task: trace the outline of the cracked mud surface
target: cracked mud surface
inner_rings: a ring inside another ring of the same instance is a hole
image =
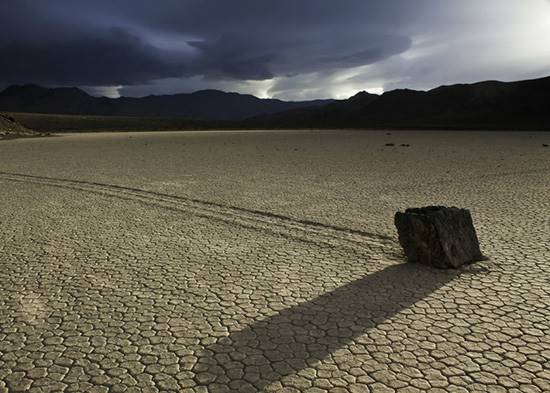
[[[0,392],[227,392],[281,391],[286,392],[542,392],[550,390],[550,155],[540,147],[547,133],[521,133],[340,132],[324,132],[105,134],[0,142]],[[458,271],[442,271],[404,263],[391,220],[396,209],[427,204],[445,204],[471,208],[483,252],[491,259]],[[410,143],[410,147],[385,147],[389,143]]]

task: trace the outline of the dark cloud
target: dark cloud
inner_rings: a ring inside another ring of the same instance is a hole
[[[383,14],[392,15],[374,2],[350,1],[347,6],[335,7],[332,1],[275,2],[241,1],[163,1],[155,5],[150,1],[96,1],[92,2],[52,0],[48,2],[5,0],[0,9],[3,15],[10,15],[9,23],[2,27],[0,77],[3,83],[30,82],[56,84],[107,85],[135,85],[156,79],[197,75],[217,79],[262,80],[282,75],[295,75],[299,73],[334,69],[372,63],[407,49],[411,38],[398,34],[387,34],[388,27],[372,28],[368,24]],[[362,17],[354,16],[359,11]]]
[[[194,47],[200,50],[194,65],[196,72],[209,77],[257,80],[270,79],[276,76],[293,76],[297,74],[320,71],[330,71],[338,69],[369,64],[382,60],[392,55],[403,52],[409,48],[411,43],[410,38],[396,35],[378,35],[370,34],[369,39],[364,42],[360,37],[349,37],[344,34],[337,37],[328,37],[321,41],[314,41],[310,39],[302,39],[298,36],[291,40],[284,37],[273,37],[269,40],[252,38],[236,35],[226,35],[214,41],[189,42]]]
[[[137,37],[120,28],[114,28],[95,36],[68,37],[67,40],[48,43],[18,42],[10,42],[1,49],[3,59],[0,63],[0,78],[7,82],[16,83],[30,82],[51,84],[74,85],[99,85],[144,83],[153,79],[185,75],[185,66],[180,62],[170,60],[170,54],[149,45]]]
[[[530,75],[548,65],[550,57],[532,42],[543,42],[548,24],[540,18],[550,8],[547,0],[532,0],[528,6],[512,0],[465,0],[454,2],[435,0],[402,1],[398,0],[279,0],[275,1],[241,0],[224,1],[206,0],[94,0],[1,0],[0,5],[0,85],[31,82],[52,85],[70,85],[89,86],[91,91],[104,91],[105,86],[120,86],[125,94],[137,95],[209,87],[276,95],[286,98],[353,94],[364,87],[400,87],[405,83],[419,88],[442,82],[462,81],[491,74],[509,76]]]
[[[272,63],[277,60],[277,55],[273,48],[254,42],[243,37],[233,36],[224,36],[216,40],[194,41],[187,42],[193,47],[198,50],[195,66],[198,73],[216,78],[247,79],[255,80],[270,79],[274,77],[271,67]]]

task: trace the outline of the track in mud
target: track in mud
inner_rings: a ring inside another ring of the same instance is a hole
[[[324,243],[333,246],[344,246],[362,249],[381,248],[386,250],[391,249],[390,257],[396,258],[399,254],[395,240],[388,236],[306,220],[301,220],[279,214],[254,210],[207,201],[144,190],[136,188],[81,180],[74,180],[7,172],[0,171],[0,180],[42,185],[85,192],[134,201],[158,207],[187,213],[240,226],[297,238],[307,242]]]

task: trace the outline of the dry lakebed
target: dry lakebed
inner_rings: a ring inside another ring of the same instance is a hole
[[[238,131],[66,134],[49,137],[0,141],[0,392],[306,392],[311,393],[404,392],[493,392],[531,393],[550,392],[550,162],[549,133],[529,132],[373,131],[311,131]],[[404,208],[434,204],[470,208],[485,260],[461,269],[441,270],[405,262],[393,224],[393,213]]]

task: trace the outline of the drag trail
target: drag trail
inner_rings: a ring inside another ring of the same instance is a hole
[[[207,218],[256,229],[269,230],[275,233],[286,234],[299,234],[307,239],[317,240],[336,245],[347,245],[357,247],[371,246],[396,248],[395,240],[387,236],[381,235],[304,220],[299,220],[277,214],[224,205],[216,203],[166,194],[129,187],[87,181],[63,179],[5,172],[0,171],[0,180],[46,185],[53,187],[70,189],[140,202],[174,210],[180,210],[192,214]]]

